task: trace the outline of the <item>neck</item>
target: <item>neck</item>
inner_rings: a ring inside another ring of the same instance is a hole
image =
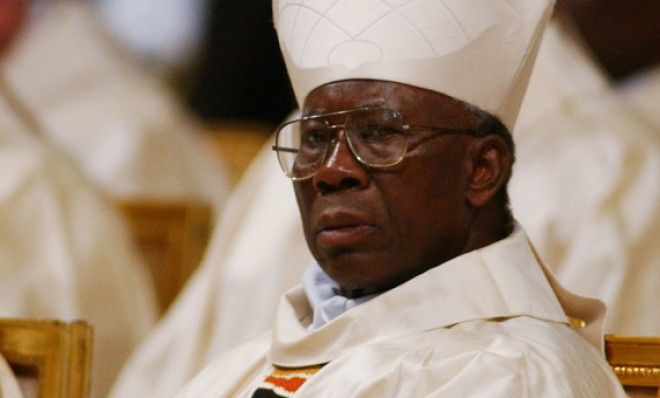
[[[467,241],[461,254],[482,248],[507,237],[513,231],[513,223],[499,207],[492,201],[482,207],[474,209],[473,216],[469,229]]]

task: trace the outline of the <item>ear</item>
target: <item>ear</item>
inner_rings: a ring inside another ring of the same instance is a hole
[[[468,175],[467,199],[470,204],[475,207],[481,207],[490,201],[505,184],[508,179],[511,172],[511,155],[506,143],[502,137],[495,135],[490,135],[482,138],[474,138],[469,144],[466,158]]]

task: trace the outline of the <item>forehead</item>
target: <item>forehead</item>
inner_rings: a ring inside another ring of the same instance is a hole
[[[323,85],[310,92],[305,101],[303,111],[304,115],[318,114],[373,106],[391,109],[399,111],[407,120],[443,123],[454,121],[467,121],[477,118],[464,104],[448,96],[433,91],[396,82],[373,80],[344,80]]]

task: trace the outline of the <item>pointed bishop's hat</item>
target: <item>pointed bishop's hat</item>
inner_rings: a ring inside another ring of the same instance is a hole
[[[433,90],[470,103],[498,117],[506,127],[512,130],[527,86],[544,27],[551,13],[554,0],[273,0],[274,21],[281,47],[299,106],[311,90],[329,82],[350,79],[375,79],[393,81]]]

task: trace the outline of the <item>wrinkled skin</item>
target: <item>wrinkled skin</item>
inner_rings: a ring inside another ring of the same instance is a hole
[[[358,296],[394,287],[431,268],[488,242],[474,242],[472,230],[475,207],[483,205],[484,201],[475,201],[471,191],[475,173],[474,142],[480,140],[467,135],[434,135],[420,131],[410,138],[406,158],[398,165],[384,169],[373,169],[362,165],[352,154],[341,131],[338,145],[333,147],[324,164],[311,179],[293,183],[302,219],[305,236],[312,253],[326,273],[339,284],[347,296]],[[303,111],[307,115],[373,106],[379,106],[399,111],[407,124],[457,128],[474,128],[479,119],[458,102],[435,92],[397,83],[369,80],[351,80],[327,84],[317,88],[307,96]],[[495,189],[485,198],[490,200]]]

